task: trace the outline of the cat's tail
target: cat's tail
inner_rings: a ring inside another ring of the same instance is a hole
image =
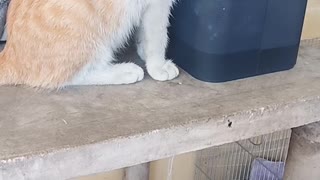
[[[17,79],[17,71],[14,67],[10,60],[6,58],[8,57],[6,55],[3,50],[1,53],[0,51],[0,85],[7,85],[18,84]]]

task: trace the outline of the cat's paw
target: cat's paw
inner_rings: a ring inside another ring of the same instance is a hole
[[[124,64],[119,64],[119,70],[120,72],[118,77],[116,78],[118,79],[116,84],[131,84],[140,81],[144,78],[144,72],[142,68],[137,65],[133,63],[126,63]]]
[[[152,78],[156,80],[161,81],[171,80],[175,78],[179,75],[179,70],[175,64],[170,60],[164,60],[166,61],[156,62],[151,62],[147,64],[147,70],[149,74]]]

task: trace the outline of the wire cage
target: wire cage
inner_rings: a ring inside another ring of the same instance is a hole
[[[197,156],[195,164],[196,168],[194,178],[196,180],[282,180],[284,174],[285,164],[287,156],[291,134],[291,130],[285,130],[287,131],[276,132],[274,133],[232,143],[207,149],[197,152]]]

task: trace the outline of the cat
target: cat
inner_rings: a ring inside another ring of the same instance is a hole
[[[136,29],[136,42],[138,55],[145,61],[148,74],[154,79],[160,81],[171,80],[178,76],[179,71],[176,65],[165,57],[168,39],[167,30],[169,23],[170,12],[176,0],[58,0],[11,0],[7,16],[7,42],[3,50],[0,54],[0,85],[15,85],[22,84],[33,87],[46,88],[60,88],[75,85],[88,85],[131,84],[142,80],[144,76],[144,69],[133,63],[114,63],[114,53],[125,45],[132,33]]]

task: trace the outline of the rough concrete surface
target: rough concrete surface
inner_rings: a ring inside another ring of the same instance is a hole
[[[293,70],[225,83],[217,84],[204,83],[196,80],[183,72],[178,79],[168,82],[157,82],[148,78],[141,82],[133,85],[119,86],[93,87],[75,87],[64,89],[58,92],[47,92],[21,87],[0,87],[0,180],[14,179],[51,180],[59,180],[121,168],[209,147],[303,125],[320,120],[320,48],[304,44],[301,49],[297,66]]]

